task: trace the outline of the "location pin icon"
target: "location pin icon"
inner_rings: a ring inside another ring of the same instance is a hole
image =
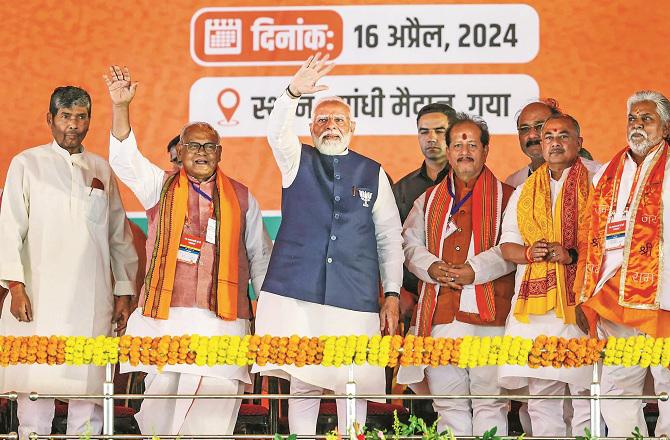
[[[237,125],[238,121],[232,121],[232,117],[239,105],[240,101],[240,94],[234,89],[230,88],[226,88],[221,90],[217,98],[217,103],[225,119],[218,122],[221,125]]]

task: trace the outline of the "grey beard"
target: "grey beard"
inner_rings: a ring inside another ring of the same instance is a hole
[[[325,155],[334,155],[342,153],[347,149],[349,142],[351,138],[351,133],[338,140],[329,140],[313,139],[315,146],[319,152]]]
[[[637,130],[629,134],[628,139],[630,148],[637,154],[643,156],[648,152],[650,148],[658,144],[663,139],[649,139],[646,133],[640,130]],[[645,137],[642,141],[636,143],[631,139],[631,135],[637,133],[641,134]]]

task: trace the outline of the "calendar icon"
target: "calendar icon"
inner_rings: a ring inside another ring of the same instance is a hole
[[[205,28],[205,36],[204,53],[208,55],[233,55],[240,54],[242,50],[241,38],[242,34],[242,19],[206,19],[204,24]]]

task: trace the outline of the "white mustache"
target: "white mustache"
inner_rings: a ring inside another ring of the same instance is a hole
[[[647,134],[644,130],[640,129],[632,129],[628,135],[628,139],[631,143],[632,141],[632,137],[634,134],[638,134],[642,136],[644,141],[648,139],[648,135]]]
[[[339,133],[335,131],[327,131],[323,133],[322,134],[319,138],[319,140],[324,141],[324,140],[326,137],[327,136],[337,136],[340,140],[342,137],[343,136]]]

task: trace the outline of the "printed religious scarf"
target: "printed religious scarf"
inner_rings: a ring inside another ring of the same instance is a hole
[[[633,199],[628,213],[621,271],[618,305],[636,309],[659,310],[660,291],[661,287],[660,278],[663,263],[662,252],[662,216],[663,211],[662,190],[668,153],[668,144],[664,142],[655,152],[651,162],[640,182],[639,190]],[[591,207],[591,219],[588,237],[589,249],[586,264],[584,284],[580,300],[584,301],[592,295],[598,282],[604,254],[607,222],[612,218],[614,204],[617,197],[627,153],[630,149],[626,147],[615,155],[602,175],[594,192]]]
[[[502,200],[503,196],[502,185],[489,169],[485,166],[474,184],[472,198],[472,216],[474,252],[478,254],[494,246],[497,241],[501,222]],[[443,243],[446,238],[445,234],[450,212],[454,201],[449,192],[449,183],[453,181],[453,172],[450,179],[445,179],[439,184],[426,192],[425,212],[424,216],[427,248],[433,254],[442,259]],[[437,296],[440,286],[436,284],[419,281],[419,288],[420,296],[418,305],[416,333],[420,336],[430,336],[433,318],[437,302]],[[492,282],[475,286],[476,302],[482,321],[493,321],[495,317],[494,288]]]
[[[178,250],[187,213],[188,206],[189,180],[183,167],[180,172],[169,177],[164,184],[161,192],[156,239],[145,281],[146,299],[142,315],[158,319],[167,319],[174,285]],[[210,294],[210,309],[219,317],[226,320],[235,320],[237,316],[238,272],[238,251],[240,232],[240,208],[234,188],[229,178],[217,169],[214,190],[212,195],[214,216],[216,220],[215,247],[212,290]]]
[[[590,185],[587,169],[579,158],[569,170],[556,202],[556,208],[552,215],[550,172],[546,163],[536,170],[526,181],[521,191],[517,207],[517,219],[520,233],[526,246],[531,246],[536,242],[543,239],[549,242],[558,242],[566,249],[577,249],[579,243],[587,239],[587,204]],[[514,310],[514,315],[520,322],[528,322],[528,314],[543,315],[554,308],[557,317],[562,318],[565,323],[575,323],[575,314],[576,296],[573,289],[577,271],[577,264],[565,265],[544,261],[526,265]]]

